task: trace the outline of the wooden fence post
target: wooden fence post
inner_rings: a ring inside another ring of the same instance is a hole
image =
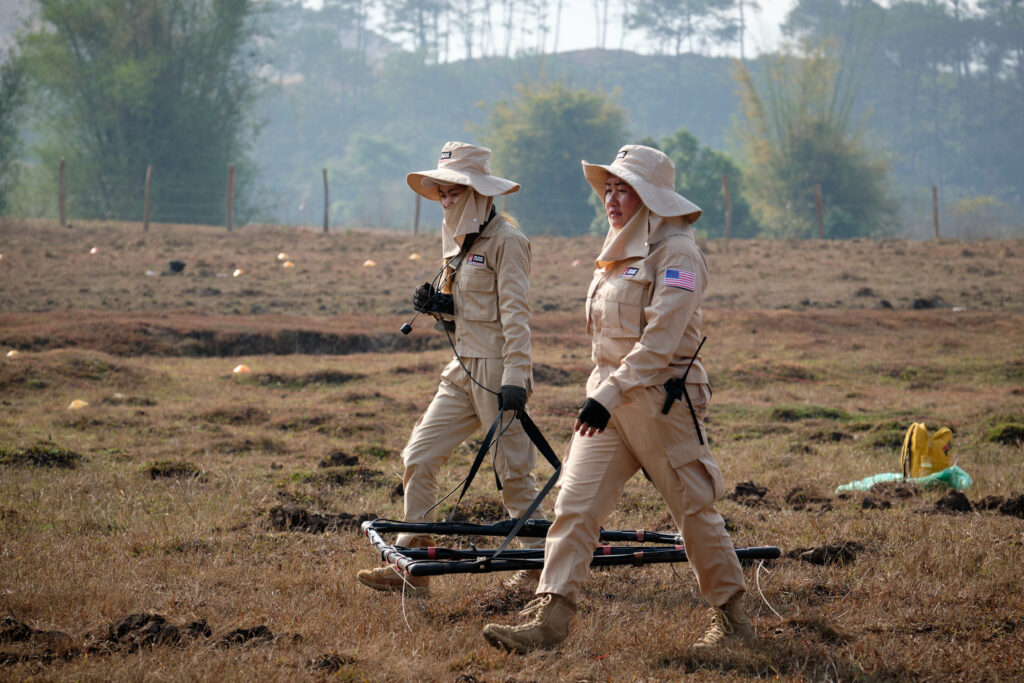
[[[823,211],[822,192],[820,184],[815,184],[815,199],[819,239],[824,239]]]
[[[144,203],[143,228],[144,232],[148,232],[150,211],[150,193],[152,169],[152,165],[150,163],[146,168]]]
[[[414,235],[418,235],[419,226],[420,222],[421,206],[421,201],[422,197],[416,192],[415,197],[414,224],[413,229]]]
[[[934,238],[939,240],[940,236],[939,211],[937,186],[932,185],[933,211]]]
[[[322,172],[324,192],[323,228],[323,232],[327,235],[329,228],[329,193],[327,173],[327,169],[323,167]]]
[[[65,158],[61,157],[59,163],[59,223],[61,227],[66,227],[66,221],[65,202],[66,198],[65,179]]]
[[[235,170],[235,165],[229,162],[228,167],[227,196],[226,216],[227,218],[227,229],[230,233],[233,229],[233,202],[234,192]]]
[[[727,241],[730,237],[731,231],[731,200],[727,175],[723,174],[722,177],[722,183],[724,202],[724,218],[725,222],[724,227],[724,237]]]

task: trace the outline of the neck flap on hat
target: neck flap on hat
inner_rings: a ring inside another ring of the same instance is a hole
[[[689,234],[692,238],[693,234],[693,229],[687,216],[674,216],[666,217],[651,213],[650,218],[649,244],[653,244],[673,234]]]
[[[649,210],[642,202],[637,208],[634,214],[622,228],[617,229],[610,226],[602,249],[596,260],[596,267],[602,270],[614,262],[636,257],[646,257],[648,253],[648,223],[651,215]]]
[[[443,210],[444,216],[442,224],[442,257],[451,258],[459,253],[463,239],[466,235],[479,232],[481,226],[487,218],[494,198],[481,195],[467,185],[451,207]]]

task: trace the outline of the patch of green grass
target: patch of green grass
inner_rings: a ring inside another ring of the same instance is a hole
[[[1008,445],[1014,445],[1024,443],[1024,424],[1014,423],[1003,423],[995,426],[990,429],[986,435],[986,440],[992,442]]]

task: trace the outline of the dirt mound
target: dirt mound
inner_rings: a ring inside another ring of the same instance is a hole
[[[737,483],[733,493],[727,494],[725,498],[731,500],[748,507],[763,507],[777,509],[777,505],[766,499],[768,489],[751,481]]]
[[[58,658],[68,659],[77,655],[80,651],[75,642],[69,635],[60,631],[38,630],[12,617],[5,617],[0,622],[0,643],[9,646],[0,652],[0,665],[34,661],[48,662]]]
[[[934,503],[934,512],[939,513],[960,513],[971,512],[973,508],[969,500],[962,492],[956,491],[951,491]]]
[[[337,513],[314,513],[299,505],[290,503],[280,506],[276,506],[269,511],[270,526],[274,529],[280,531],[299,531],[311,533],[320,533],[343,530],[358,529],[363,522],[377,519],[378,515],[364,512],[358,515],[353,515],[345,512]]]
[[[231,631],[220,638],[217,642],[217,647],[226,647],[242,645],[249,646],[262,643],[272,642],[274,639],[274,633],[265,625],[258,625],[253,627],[239,628]]]
[[[187,461],[156,461],[145,467],[144,472],[148,474],[151,479],[169,478],[174,479],[196,479],[201,481],[205,481],[206,477],[204,472],[198,467]]]
[[[890,482],[880,482],[873,485],[870,490],[871,494],[881,497],[892,499],[904,499],[914,497],[920,495],[922,490],[916,483],[905,481],[892,481]]]
[[[786,556],[816,565],[849,564],[855,561],[857,555],[861,553],[864,549],[863,545],[857,542],[848,541],[838,544],[827,544],[812,548],[799,548],[789,551]]]
[[[998,507],[999,512],[1003,514],[1013,516],[1024,519],[1024,494],[1017,494],[1008,498],[1002,503]]]
[[[86,636],[86,653],[134,652],[142,648],[163,645],[179,645],[186,641],[202,637],[210,637],[212,630],[206,622],[201,620],[181,625],[172,624],[163,615],[151,613],[133,613],[121,618]]]
[[[997,425],[990,430],[986,436],[987,441],[1013,446],[1024,444],[1024,424],[1014,423],[1007,423]]]
[[[796,486],[788,491],[784,498],[785,502],[792,507],[794,511],[809,510],[821,511],[832,509],[832,500],[830,496],[823,495],[812,487]]]
[[[344,466],[356,466],[359,462],[358,456],[351,456],[341,451],[334,451],[319,462],[319,467],[324,468]]]
[[[348,655],[342,655],[335,653],[324,653],[313,659],[308,662],[308,667],[314,670],[329,673],[336,673],[344,667],[356,663],[356,657]]]
[[[75,469],[82,460],[82,456],[68,449],[51,444],[37,444],[27,448],[10,450],[0,447],[0,465],[5,465],[25,467],[43,467],[69,469]]]

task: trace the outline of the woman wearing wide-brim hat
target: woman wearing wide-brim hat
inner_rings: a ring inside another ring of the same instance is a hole
[[[429,313],[455,325],[441,328],[450,339],[456,355],[442,373],[437,393],[415,426],[403,453],[404,521],[425,522],[438,497],[438,473],[455,448],[481,427],[491,426],[501,406],[503,423],[494,451],[494,467],[501,484],[504,507],[512,517],[521,517],[539,492],[533,473],[537,453],[514,413],[524,410],[532,385],[530,334],[529,278],[531,257],[529,241],[510,218],[496,210],[493,198],[518,191],[519,184],[490,174],[490,149],[461,142],[447,142],[442,149],[436,168],[408,174],[407,183],[419,195],[442,204],[442,269],[434,283],[424,283],[414,292],[413,303],[417,311]],[[429,591],[429,577],[402,576],[389,565],[358,572],[358,581],[376,590],[413,592],[422,595]],[[402,533],[395,545],[424,548],[433,544],[430,536]],[[539,571],[517,573],[512,583],[535,583]],[[541,546],[544,539],[523,539],[523,546]]]
[[[701,305],[709,273],[691,226],[702,210],[674,190],[675,170],[671,160],[658,149],[627,144],[607,166],[583,162],[584,177],[603,200],[609,227],[586,302],[587,330],[592,333],[592,355],[596,365],[587,383],[587,396],[576,420],[574,439],[561,476],[554,521],[547,534],[544,569],[536,590],[538,598],[523,611],[524,624],[513,627],[488,624],[483,635],[493,644],[521,652],[558,643],[567,636],[602,523],[614,507],[626,483],[642,466],[664,499],[680,531],[704,599],[712,606],[712,626],[694,648],[757,640],[742,603],[745,590],[744,576],[723,521],[714,504],[724,488],[721,472],[710,451],[703,423],[711,393],[699,352],[701,341]]]

